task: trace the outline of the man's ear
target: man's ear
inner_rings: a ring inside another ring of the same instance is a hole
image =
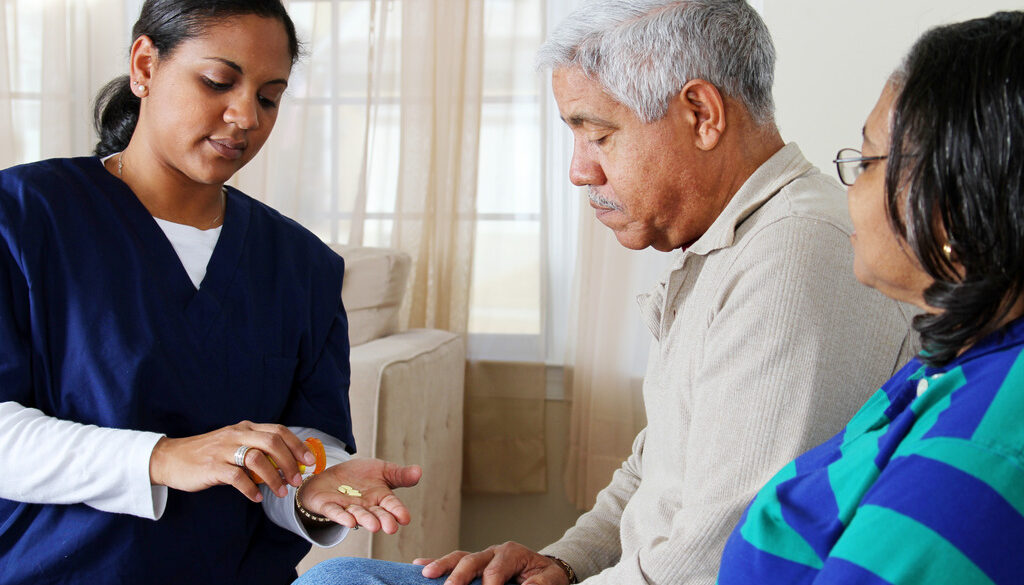
[[[676,98],[685,113],[692,126],[695,144],[699,149],[707,151],[715,148],[726,128],[725,103],[720,91],[711,83],[701,79],[694,79],[686,83]]]
[[[149,91],[153,74],[158,59],[158,51],[150,38],[146,35],[141,35],[134,42],[131,48],[130,59],[130,70],[131,88],[134,94],[141,98],[146,96]]]

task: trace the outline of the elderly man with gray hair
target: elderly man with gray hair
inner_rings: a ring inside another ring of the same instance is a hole
[[[852,269],[851,228],[842,189],[807,162],[795,144],[784,144],[773,119],[774,48],[765,24],[743,0],[603,0],[584,4],[557,29],[539,52],[540,67],[552,70],[552,87],[562,117],[575,136],[570,181],[586,186],[598,219],[629,249],[652,247],[673,254],[664,279],[639,299],[642,315],[654,338],[643,388],[648,424],[635,440],[632,452],[589,511],[559,540],[538,552],[511,541],[476,553],[457,552],[408,565],[352,560],[318,566],[300,582],[355,585],[425,583],[500,585],[507,582],[541,585],[713,584],[724,543],[752,496],[785,462],[836,433],[873,391],[916,351],[906,308],[857,283]]]

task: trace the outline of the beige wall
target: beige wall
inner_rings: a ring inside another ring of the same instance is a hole
[[[806,156],[823,171],[834,174],[833,156],[842,147],[859,148],[862,124],[877,99],[885,80],[920,34],[932,26],[988,15],[998,10],[1024,10],[1023,0],[764,0],[764,17],[776,43],[778,57],[775,87],[777,117],[784,139],[798,143]]]

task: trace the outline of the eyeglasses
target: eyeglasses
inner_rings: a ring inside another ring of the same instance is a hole
[[[840,181],[845,185],[852,186],[856,180],[866,168],[865,162],[885,160],[889,156],[862,156],[860,151],[852,148],[844,148],[838,152],[835,160],[833,161],[836,165]]]

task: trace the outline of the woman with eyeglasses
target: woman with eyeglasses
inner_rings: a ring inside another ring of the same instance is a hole
[[[355,525],[391,533],[411,518],[391,489],[416,484],[421,470],[369,459],[355,459],[348,400],[349,352],[346,314],[340,300],[344,262],[311,232],[225,183],[256,155],[271,133],[299,48],[294,26],[280,0],[146,0],[134,29],[127,73],[104,88],[97,105],[98,156],[47,160],[0,171],[0,584],[279,584],[291,581],[311,542],[333,546]],[[316,437],[324,447],[320,462],[304,441]],[[323,473],[299,475],[303,465]]]
[[[1022,583],[1024,572],[1024,356],[1024,66],[1024,12],[1011,12],[933,29],[916,42],[901,68],[890,78],[864,127],[862,150],[843,149],[836,160],[841,180],[847,184],[857,279],[890,297],[918,305],[923,312],[914,322],[925,350],[892,378],[867,403],[840,434],[784,467],[755,497],[724,548],[718,584],[880,583]]]

